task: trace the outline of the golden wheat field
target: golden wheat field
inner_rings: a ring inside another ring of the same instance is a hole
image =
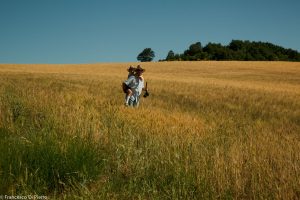
[[[33,65],[1,64],[0,69],[0,165],[0,195],[26,195],[31,194],[44,195],[54,199],[300,199],[300,62],[230,62],[204,61],[196,62],[119,63],[51,65],[37,64]],[[124,97],[120,84],[127,78],[127,67],[140,64],[146,69],[144,76],[148,84],[150,96],[141,100],[139,108],[123,107]]]

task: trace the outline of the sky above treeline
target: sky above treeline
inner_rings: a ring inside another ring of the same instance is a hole
[[[191,44],[199,41],[204,47],[208,42],[219,43],[227,46],[232,39],[268,42],[284,47],[300,51],[300,0],[294,0],[180,0],[80,0],[0,0],[0,63],[86,63],[109,62],[135,62],[138,54],[145,48],[150,48],[154,51],[156,56],[154,60],[164,59],[170,49],[177,53],[183,53]]]

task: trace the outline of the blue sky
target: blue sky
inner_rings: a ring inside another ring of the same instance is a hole
[[[109,62],[135,62],[138,54],[145,48],[152,48],[156,55],[155,60],[164,59],[170,49],[177,53],[181,53],[193,43],[200,41],[204,47],[208,42],[220,43],[226,46],[233,39],[270,42],[287,48],[291,48],[300,51],[300,0],[294,0],[154,0],[46,0],[0,0],[0,63],[86,63]]]

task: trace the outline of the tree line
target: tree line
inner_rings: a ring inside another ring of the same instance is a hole
[[[268,42],[257,42],[245,40],[233,40],[227,45],[222,45],[219,43],[208,43],[204,48],[200,42],[192,44],[182,53],[174,53],[174,51],[170,50],[167,55],[165,59],[159,61],[189,61],[212,60],[224,61],[226,60],[249,61],[300,61],[300,54],[298,51],[281,47]],[[152,61],[155,56],[154,52],[151,48],[147,48],[137,56],[137,60],[144,62]]]
[[[170,50],[165,60],[168,61],[186,61],[209,60],[227,60],[250,61],[300,61],[300,54],[297,50],[287,49],[282,47],[268,42],[256,42],[237,40],[232,40],[229,45],[224,46],[219,43],[209,43],[203,47],[199,41],[195,43],[190,45],[188,49],[181,54],[177,54]]]

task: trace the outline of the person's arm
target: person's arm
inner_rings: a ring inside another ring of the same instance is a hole
[[[148,90],[147,81],[145,86],[144,84],[142,90],[144,91],[148,91]]]
[[[134,78],[134,76],[129,77],[125,82],[124,80],[123,84],[126,84],[128,87],[130,85]]]
[[[150,95],[148,90],[147,81],[146,83],[146,87],[142,89],[145,91],[145,92],[143,96],[144,97],[148,97]]]

